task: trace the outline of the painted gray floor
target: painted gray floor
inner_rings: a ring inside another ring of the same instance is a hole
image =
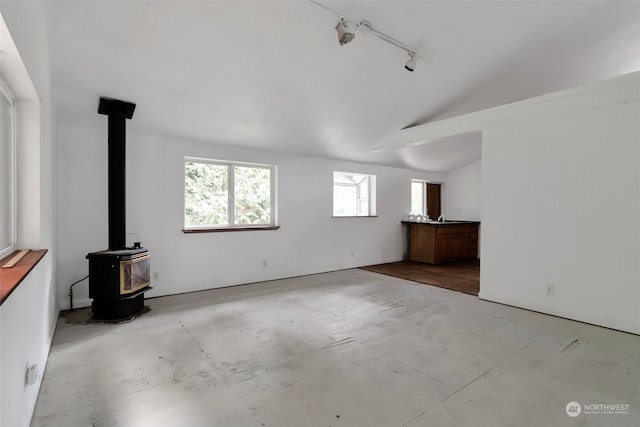
[[[640,337],[483,301],[476,297],[359,270],[344,271],[147,300],[152,310],[132,323],[119,325],[87,325],[59,322],[31,426],[235,427],[394,426],[640,426]],[[585,404],[629,404],[627,414],[585,414]],[[571,400],[582,404],[582,414],[569,418],[564,409]]]

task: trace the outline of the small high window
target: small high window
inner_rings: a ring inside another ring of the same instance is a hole
[[[418,215],[424,215],[426,211],[426,206],[425,181],[415,180],[411,180],[411,214]]]
[[[441,214],[441,198],[440,193],[441,189],[441,185],[437,183],[429,183],[423,180],[417,180],[415,179],[411,181],[411,214],[418,215],[426,215],[430,218],[436,220]]]
[[[371,175],[342,172],[334,172],[333,193],[333,216],[338,217],[363,216],[375,216],[375,195],[376,179],[375,175]]]

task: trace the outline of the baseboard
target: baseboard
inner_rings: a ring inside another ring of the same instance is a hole
[[[83,298],[81,299],[74,299],[73,304],[73,308],[75,309],[89,307],[92,305],[92,299],[88,298]],[[64,303],[60,302],[59,305],[61,311],[68,310],[70,309],[70,303],[68,299],[66,299]]]
[[[155,298],[194,292],[238,286],[288,279],[345,270],[354,269],[365,266],[402,261],[402,258],[388,258],[383,260],[378,259],[369,261],[360,261],[352,263],[340,264],[332,265],[310,270],[308,269],[291,270],[282,274],[271,276],[267,276],[256,281],[240,282],[236,283],[232,282],[208,288],[198,289],[190,289],[183,292],[161,293],[162,286],[155,286],[156,294],[147,298]],[[88,298],[74,299],[73,304],[74,309],[89,307],[92,305],[92,299]],[[64,302],[60,301],[60,310],[70,310],[70,301],[65,298]]]

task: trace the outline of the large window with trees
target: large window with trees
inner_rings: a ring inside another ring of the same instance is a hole
[[[239,228],[263,228],[276,226],[276,166],[268,165],[190,158],[185,158],[185,230]]]

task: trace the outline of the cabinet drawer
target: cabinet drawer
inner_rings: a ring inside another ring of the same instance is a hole
[[[438,225],[437,228],[437,235],[450,234],[466,234],[471,232],[473,226],[465,225]]]
[[[451,227],[451,234],[466,234],[470,232],[471,230],[471,226],[466,225],[464,226],[457,226]]]

